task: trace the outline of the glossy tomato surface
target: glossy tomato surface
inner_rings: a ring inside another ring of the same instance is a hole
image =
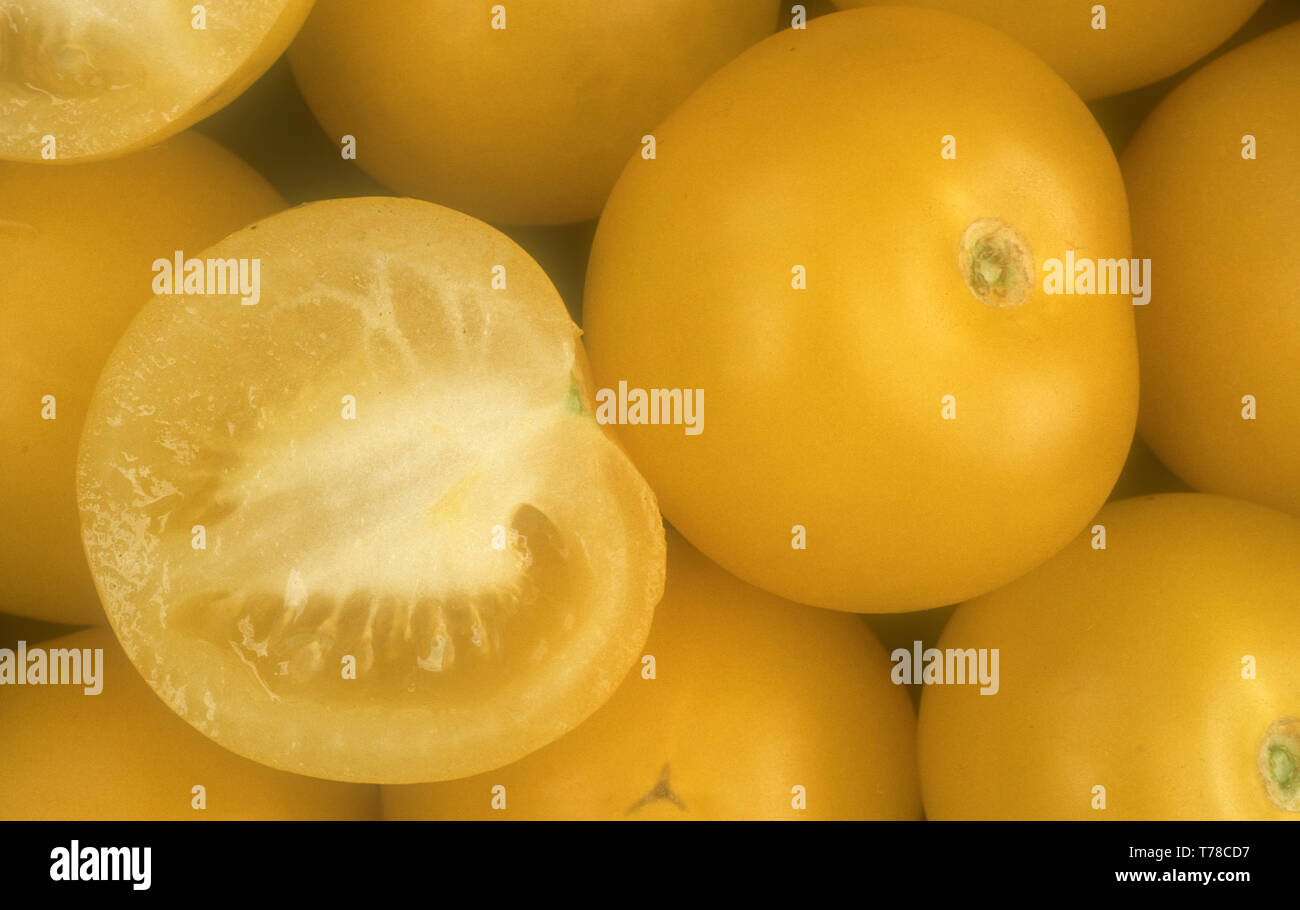
[[[778,5],[774,0],[568,0],[562,3],[467,4],[461,0],[392,0],[368,4],[345,0],[320,0],[289,55],[307,104],[335,142],[354,136],[359,167],[399,192],[438,202],[492,222],[511,224],[559,224],[596,218],[624,163],[640,150],[642,139],[709,74],[776,28]]]
[[[905,5],[940,9],[972,18],[1003,31],[1043,58],[1085,99],[1106,97],[1157,81],[1199,60],[1234,33],[1260,7],[1262,0],[1110,0],[1102,4],[1071,0],[1035,0],[1021,3],[1004,0],[833,0],[841,8],[871,5]]]
[[[1205,494],[1175,493],[1109,503],[1094,520],[1105,531],[1104,550],[1091,528],[1050,561],[1012,584],[962,605],[944,628],[939,650],[999,649],[1000,684],[995,695],[964,685],[926,685],[921,701],[918,748],[927,817],[941,819],[1300,819],[1300,658],[1293,629],[1300,595],[1300,519],[1254,504]]]
[[[1136,417],[1138,367],[1130,295],[1048,293],[1043,283],[1048,260],[1127,258],[1128,221],[1119,169],[1105,138],[1078,97],[1043,63],[995,30],[942,12],[901,8],[842,11],[768,38],[715,75],[658,129],[659,157],[629,163],[600,221],[587,276],[583,323],[598,387],[616,397],[626,390],[689,390],[704,401],[696,433],[684,421],[644,411],[616,427],[635,461],[656,489],[666,517],[701,550],[746,581],[799,602],[865,612],[911,611],[952,603],[1009,582],[1065,545],[1102,503],[1124,464]]]
[[[1300,190],[1300,22],[1273,31],[1225,55],[1187,79],[1150,114],[1123,155],[1122,164],[1130,194],[1135,254],[1152,260],[1154,276],[1151,305],[1137,309],[1142,389],[1139,430],[1159,458],[1184,480],[1199,490],[1250,499],[1300,515],[1300,271],[1300,232],[1296,230]]]

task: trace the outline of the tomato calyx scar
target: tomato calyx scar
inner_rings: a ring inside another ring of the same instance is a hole
[[[1265,734],[1258,753],[1257,765],[1268,800],[1283,811],[1300,812],[1300,718],[1284,717],[1271,724]]]
[[[1032,289],[1033,263],[1032,252],[1025,237],[1013,227],[996,218],[983,218],[973,221],[963,232],[958,251],[958,266],[967,287],[976,298],[987,305],[997,307],[1019,306],[1027,300]]]
[[[670,764],[666,763],[663,767],[659,778],[654,787],[644,796],[626,810],[626,814],[630,815],[645,806],[660,800],[665,800],[675,805],[682,810],[686,809],[684,802],[671,788],[669,784]]]

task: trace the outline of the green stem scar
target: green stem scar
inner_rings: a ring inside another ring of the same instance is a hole
[[[588,411],[583,399],[581,388],[576,378],[571,378],[569,389],[564,404],[565,409],[569,412],[578,415],[588,415]]]
[[[1286,717],[1275,721],[1267,730],[1259,749],[1257,765],[1268,800],[1283,811],[1300,812],[1300,718]]]
[[[958,257],[958,266],[967,287],[975,297],[985,304],[996,307],[1018,306],[1027,300],[1032,289],[1033,277],[1033,257],[1028,242],[1018,230],[996,218],[981,218],[971,223],[962,233]]]

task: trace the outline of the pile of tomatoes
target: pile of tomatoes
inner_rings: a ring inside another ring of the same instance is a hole
[[[0,818],[1295,819],[1300,802],[1300,357],[1300,20],[1282,0],[1009,4],[998,0],[662,0],[464,3],[459,0],[214,0],[187,12],[150,0],[109,11],[61,2],[0,8],[0,260],[8,341],[0,369]],[[103,653],[102,692],[93,696],[16,661],[23,648]]]

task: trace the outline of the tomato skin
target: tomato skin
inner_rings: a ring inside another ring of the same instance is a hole
[[[1040,568],[1006,587],[960,606],[938,642],[938,648],[1000,648],[1000,690],[986,697],[970,686],[926,686],[921,701],[917,743],[927,818],[945,819],[1298,819],[1268,801],[1257,766],[1258,751],[1271,723],[1300,715],[1300,657],[1291,630],[1300,596],[1300,520],[1255,504],[1202,494],[1176,493],[1108,503],[1094,521],[1106,529],[1107,549],[1093,549],[1090,530]],[[1106,809],[1092,809],[1095,786],[1106,787]],[[1247,654],[1256,660],[1257,679],[1242,678]]]
[[[278,820],[375,819],[378,815],[378,792],[376,787],[324,781],[273,770],[221,749],[184,723],[143,682],[108,629],[91,629],[28,646],[46,649],[104,649],[99,695],[86,695],[81,686],[49,685],[5,686],[0,697],[0,727],[5,730],[4,748],[0,750],[0,820]],[[196,784],[204,787],[205,809],[192,806]],[[15,649],[11,639],[2,646]]]
[[[1300,282],[1294,265],[1300,260],[1300,236],[1294,222],[1300,192],[1300,22],[1280,28],[1219,58],[1181,84],[1150,114],[1123,155],[1122,165],[1130,191],[1136,255],[1152,259],[1155,276],[1151,303],[1136,312],[1142,372],[1141,434],[1159,458],[1186,482],[1201,490],[1248,499],[1300,515]],[[1254,136],[1257,158],[1243,159],[1243,138]],[[1255,419],[1245,419],[1247,394],[1254,397]]]
[[[833,0],[841,8],[883,4],[921,6],[969,16],[1007,33],[1053,66],[1085,100],[1118,94],[1159,80],[1201,59],[1241,27],[1261,5],[1264,0],[1215,0],[1190,4],[1182,0],[1109,0],[1106,4],[1106,29],[1093,29],[1094,4],[1062,0],[1036,0],[1031,11],[1024,4],[995,0]]]
[[[493,28],[494,6],[451,0],[387,0],[382,6],[343,0],[320,0],[289,55],[307,103],[335,142],[347,133],[358,138],[358,166],[402,193],[434,201],[498,224],[563,224],[595,218],[624,163],[638,151],[643,137],[711,72],[777,27],[779,5],[771,0],[660,0],[611,4],[603,0],[567,0],[563,3],[504,5],[505,28]]]
[[[4,356],[0,358],[0,427],[0,497],[5,519],[0,524],[0,610],[63,623],[103,624],[106,620],[84,561],[75,496],[75,459],[82,424],[98,373],[130,319],[150,297],[151,263],[179,248],[194,253],[228,233],[283,208],[285,202],[263,178],[242,161],[202,135],[186,133],[156,147],[114,161],[58,167],[0,162],[0,267],[6,275],[6,336]],[[43,419],[45,395],[55,396],[55,420]]]
[[[889,682],[889,665],[878,641],[858,618],[797,605],[757,590],[724,573],[670,530],[667,584],[644,652],[655,657],[655,679],[644,679],[641,666],[634,667],[608,704],[567,736],[511,765],[474,777],[437,784],[382,787],[386,818],[650,820],[919,818],[919,801],[914,767],[914,717],[906,693]],[[663,798],[638,805],[668,767],[668,785],[681,804]],[[791,809],[791,786],[806,787],[807,809]],[[492,808],[495,786],[505,787],[505,810]]]
[[[1137,361],[1130,297],[1046,295],[1038,284],[1041,263],[1074,248],[1082,257],[1127,257],[1129,238],[1123,187],[1113,153],[1083,104],[1046,66],[1005,37],[974,22],[926,10],[872,9],[832,14],[769,38],[717,73],[658,129],[659,159],[630,162],[605,209],[594,242],[584,300],[585,335],[598,387],[703,389],[706,407],[703,433],[690,437],[680,426],[624,425],[616,429],[658,495],[665,515],[692,543],[737,576],[784,597],[824,607],[870,612],[914,611],[956,602],[1010,581],[1066,544],[1104,500],[1124,462],[1136,419]],[[998,218],[1024,235],[1033,256],[1031,296],[1018,306],[987,305],[969,290],[957,257],[966,227],[983,218]],[[957,159],[941,158],[943,136],[957,137]],[[807,269],[807,290],[791,289],[796,264]],[[943,396],[955,396],[957,419],[943,420]],[[807,529],[807,549],[792,548],[794,526]]]

